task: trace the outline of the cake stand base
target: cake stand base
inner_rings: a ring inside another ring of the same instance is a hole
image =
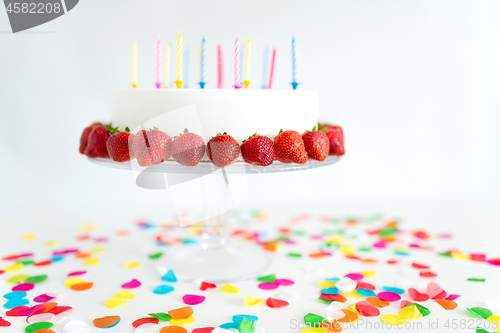
[[[230,242],[219,246],[206,244],[178,245],[172,247],[166,251],[158,265],[158,270],[162,276],[170,269],[174,271],[177,278],[181,280],[194,282],[198,283],[202,281],[214,283],[223,283],[240,281],[257,277],[264,274],[272,265],[272,260],[271,256],[258,246],[253,244],[232,244]]]

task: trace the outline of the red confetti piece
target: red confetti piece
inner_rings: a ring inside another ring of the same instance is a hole
[[[427,233],[423,231],[417,231],[412,234],[417,238],[422,239],[428,239],[432,237]]]
[[[12,255],[4,257],[1,259],[5,261],[10,261],[19,259],[20,257],[20,255]]]
[[[72,311],[73,309],[72,307],[68,306],[57,306],[47,311],[51,313],[52,313],[57,316],[58,315],[66,312],[67,311]]]
[[[11,326],[11,323],[5,320],[1,317],[0,318],[0,327],[7,327]]]
[[[360,260],[361,258],[357,256],[347,256],[346,254],[345,258],[347,259],[356,260]]]
[[[438,275],[430,271],[423,271],[421,272],[420,272],[419,276],[422,277],[430,278],[435,277]]]
[[[6,312],[6,316],[13,317],[21,317],[25,315],[20,314],[19,311],[29,308],[30,307],[24,306],[18,306]]]
[[[45,308],[45,306],[41,304],[39,304],[29,308],[23,309],[19,311],[19,314],[25,316],[29,316],[41,310],[44,310]]]
[[[392,265],[396,264],[400,262],[400,260],[387,260],[387,263]]]
[[[380,310],[374,306],[369,302],[365,301],[361,301],[357,303],[356,303],[355,307],[359,314],[363,316],[368,317],[376,316],[380,315]]]
[[[413,302],[411,302],[407,300],[402,300],[400,304],[401,309],[412,303]]]
[[[373,285],[365,282],[359,281],[357,283],[356,289],[365,289],[374,290],[377,288]]]
[[[442,291],[442,292],[431,298],[435,300],[436,299],[445,299],[447,295],[448,294],[444,291]]]
[[[427,293],[431,299],[439,295],[444,291],[442,289],[437,283],[433,282],[429,282],[427,286]]]
[[[40,266],[46,266],[52,264],[52,261],[48,260],[44,260],[46,261],[37,262],[32,265],[39,267]]]
[[[475,261],[481,262],[485,262],[486,260],[486,256],[483,254],[471,254],[470,256],[470,260]]]
[[[415,263],[412,263],[412,265],[414,268],[421,269],[429,269],[430,267],[430,266],[422,264],[417,263],[413,262]]]
[[[148,323],[157,324],[159,323],[159,319],[158,318],[148,317],[147,318],[143,318],[135,320],[132,324],[133,327],[136,328],[144,324],[150,324]]]
[[[273,298],[269,298],[266,300],[266,304],[271,308],[276,308],[283,307],[289,305],[289,304],[287,301]]]
[[[411,299],[414,301],[421,302],[429,300],[429,296],[427,294],[421,293],[415,289],[413,288],[409,288],[408,291],[409,294]]]
[[[210,333],[216,328],[214,327],[205,327],[203,328],[197,328],[192,331],[192,333]]]
[[[204,290],[216,288],[216,284],[211,283],[207,282],[202,282],[200,288],[200,290]]]
[[[340,294],[329,294],[321,293],[320,296],[320,298],[326,301],[336,301],[340,300],[344,298],[344,296]]]

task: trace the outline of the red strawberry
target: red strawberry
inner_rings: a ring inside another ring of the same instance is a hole
[[[112,134],[108,139],[106,143],[107,150],[109,155],[113,161],[120,162],[124,162],[134,158],[133,151],[129,148],[129,144],[133,139],[134,134],[130,134],[130,131],[128,127],[126,127],[124,132],[120,132]],[[132,157],[131,153],[132,151]]]
[[[326,125],[328,126],[326,131],[325,132],[330,142],[330,147],[329,154],[332,155],[343,155],[345,154],[344,143],[344,138],[342,129],[340,126]]]
[[[102,124],[97,122],[96,122],[91,125],[85,128],[82,133],[80,140],[80,144],[79,151],[81,154],[85,154],[85,150],[87,146],[88,142],[88,139],[89,135],[93,128],[94,128],[100,125],[102,126]]]
[[[182,165],[187,166],[194,166],[198,164],[202,158],[205,152],[205,143],[202,137],[194,133],[190,133],[186,128],[183,135],[182,133],[180,136],[175,137],[172,143],[172,155],[176,162]]]
[[[103,158],[108,158],[109,156],[106,145],[107,140],[110,136],[110,131],[114,134],[117,130],[117,128],[113,128],[109,125],[104,126],[96,126],[90,133],[88,137],[88,142],[87,146],[85,150],[85,155],[94,158],[100,157]]]
[[[225,132],[222,134],[218,134],[210,140],[207,145],[209,157],[213,164],[219,167],[229,166],[234,163],[237,159],[239,155],[239,145],[237,141],[232,137]]]
[[[169,135],[155,128],[149,131],[143,130],[139,131],[134,137],[132,143],[132,147],[135,155],[140,166],[146,167],[155,164],[160,164],[169,158],[171,149],[172,141]]]
[[[330,147],[330,143],[327,135],[323,132],[315,130],[315,126],[312,131],[307,131],[302,134],[302,137],[304,141],[305,149],[308,155],[308,157],[316,160],[323,161],[328,155]]]
[[[272,140],[266,136],[258,135],[255,133],[242,143],[241,148],[242,156],[246,163],[262,166],[267,166],[273,163],[274,157],[274,145]]]
[[[305,149],[304,142],[301,136],[298,132],[289,130],[285,131],[280,130],[280,133],[274,138],[274,142],[275,156],[277,160],[283,163],[292,163],[303,164],[307,162],[308,158],[307,153]]]

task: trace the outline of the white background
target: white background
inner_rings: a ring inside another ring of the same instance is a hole
[[[288,89],[291,78],[290,39],[295,34],[299,50],[299,71],[300,89],[318,90],[320,98],[320,116],[322,120],[343,125],[346,135],[346,156],[339,164],[323,169],[299,173],[252,177],[246,204],[257,206],[264,203],[396,200],[438,200],[458,198],[500,197],[500,1],[355,1],[246,1],[84,0],[63,17],[23,33],[11,34],[6,12],[0,9],[0,109],[2,129],[0,133],[0,205],[2,212],[68,210],[120,210],[133,207],[144,209],[163,207],[169,202],[167,193],[137,188],[130,173],[100,167],[90,163],[77,152],[81,130],[94,120],[110,120],[112,90],[130,86],[130,51],[134,39],[139,43],[139,85],[153,88],[155,43],[158,34],[174,43],[178,29],[183,33],[185,47],[191,48],[190,85],[194,85],[196,78],[196,51],[203,34],[207,39],[208,88],[215,87],[215,43],[222,42],[226,55],[226,81],[230,81],[232,44],[236,33],[243,39],[251,33],[253,43],[252,74],[255,89],[260,85],[263,49],[265,45],[278,48],[275,89]]]

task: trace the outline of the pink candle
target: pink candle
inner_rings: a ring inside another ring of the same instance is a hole
[[[161,77],[161,73],[162,53],[162,45],[160,36],[159,35],[157,39],[156,52],[156,79],[155,83],[157,88],[161,88],[162,86]]]
[[[240,49],[239,40],[237,36],[236,37],[235,41],[234,54],[234,83],[233,87],[236,89],[242,88],[239,81],[240,79],[240,58],[239,60],[240,54]]]
[[[269,78],[269,81],[267,89],[271,89],[272,87],[273,77],[275,65],[276,52],[276,48],[273,48],[272,58],[271,62],[271,66]]]
[[[224,88],[224,80],[223,61],[223,51],[221,45],[222,44],[218,44],[217,51],[217,55],[218,63],[217,61],[218,67],[218,72],[217,70],[218,75],[217,80],[217,88],[220,89]]]

